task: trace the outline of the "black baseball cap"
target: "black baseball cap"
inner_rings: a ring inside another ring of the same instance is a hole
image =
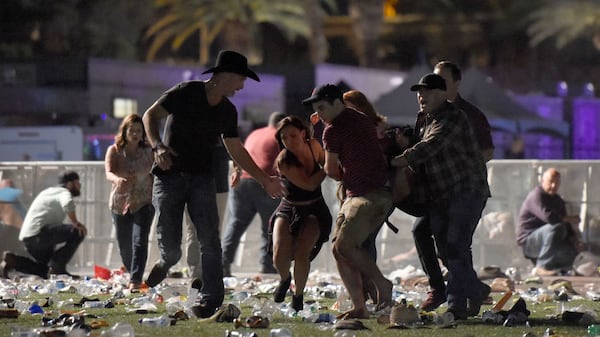
[[[432,73],[430,73],[425,75],[420,79],[418,83],[411,86],[410,91],[417,91],[421,88],[430,89],[438,89],[446,91],[446,84],[444,78],[439,75]]]
[[[307,105],[311,104],[317,101],[324,100],[332,101],[336,99],[343,100],[343,94],[340,88],[335,85],[330,84],[326,84],[321,86],[314,88],[311,94],[311,96],[303,100],[301,104]]]

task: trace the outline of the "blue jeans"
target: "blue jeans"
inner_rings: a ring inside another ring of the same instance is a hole
[[[229,265],[233,262],[241,237],[248,228],[256,214],[258,213],[261,219],[262,241],[260,261],[262,267],[267,270],[273,268],[272,254],[270,253],[268,232],[269,226],[269,220],[279,203],[280,199],[273,199],[265,192],[263,188],[255,179],[247,178],[240,180],[239,184],[234,188],[230,190],[228,197],[228,211],[229,219],[224,229],[224,234],[222,242],[223,252],[222,256],[224,265]]]
[[[207,304],[216,307],[222,304],[224,296],[224,291],[218,222],[218,213],[215,195],[215,181],[213,176],[209,174],[191,174],[172,172],[166,172],[155,177],[153,189],[153,203],[155,207],[157,216],[157,236],[160,258],[160,267],[166,270],[178,262],[182,254],[181,250],[183,213],[186,205],[191,219],[195,227],[200,247],[200,253],[202,268],[202,288],[200,292]]]
[[[547,224],[530,233],[523,247],[525,257],[537,259],[536,265],[548,269],[568,269],[572,268],[573,261],[578,253],[575,245],[571,242],[570,237],[572,233],[571,225],[567,223],[558,223],[554,224]]]
[[[124,215],[112,213],[113,221],[116,231],[116,236],[123,265],[131,275],[131,282],[141,283],[143,276],[148,254],[148,238],[154,214],[154,207],[150,204],[144,206],[134,213],[129,212]]]
[[[428,214],[429,214],[431,230],[441,251],[441,255],[447,257],[447,266],[449,273],[447,289],[448,307],[458,310],[466,311],[467,298],[480,299],[482,284],[473,268],[472,253],[471,247],[473,235],[486,203],[487,198],[478,193],[470,192],[461,192],[449,195],[447,199],[431,203]]]

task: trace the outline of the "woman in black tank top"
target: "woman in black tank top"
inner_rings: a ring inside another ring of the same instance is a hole
[[[291,262],[295,260],[293,272],[295,284],[295,291],[292,301],[292,307],[298,311],[303,309],[303,293],[310,269],[310,262],[318,253],[323,243],[327,241],[331,230],[332,218],[321,191],[321,183],[326,176],[322,168],[324,161],[324,150],[318,141],[311,137],[310,129],[298,118],[294,116],[288,116],[279,123],[276,135],[282,149],[276,161],[276,165],[287,191],[271,220],[271,229],[273,244],[273,254],[274,264],[280,274],[281,280],[274,294],[275,302],[283,302],[286,294],[289,289],[292,277],[290,272]]]

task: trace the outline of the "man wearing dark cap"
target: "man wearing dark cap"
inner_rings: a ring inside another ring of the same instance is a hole
[[[439,249],[443,250],[449,272],[447,289],[448,311],[453,314],[455,319],[465,319],[481,306],[484,299],[482,285],[473,269],[471,247],[473,234],[483,209],[490,194],[487,182],[487,173],[484,159],[476,141],[465,113],[446,99],[446,84],[444,78],[432,73],[421,78],[419,82],[410,88],[416,92],[421,111],[426,116],[421,140],[390,161],[392,165],[398,167],[408,167],[419,172],[423,178],[427,207],[426,214],[429,218],[432,232],[438,244]],[[467,301],[470,306],[467,310]]]
[[[482,154],[486,162],[493,158],[494,147],[492,138],[490,125],[484,113],[459,95],[459,87],[462,77],[461,69],[455,63],[448,61],[440,61],[434,67],[434,73],[444,78],[446,86],[446,98],[465,112]],[[421,305],[421,309],[427,311],[434,310],[446,301],[446,287],[443,275],[440,268],[434,242],[429,224],[429,218],[425,215],[416,219],[412,230],[415,244],[422,267],[428,277],[431,290],[428,292],[428,296]],[[426,115],[422,112],[418,112],[415,127],[415,133],[419,139],[426,123]],[[482,284],[482,296],[487,296],[491,290]],[[473,306],[469,311],[475,316],[478,312],[479,308]]]
[[[25,216],[19,236],[27,251],[35,260],[17,255],[5,250],[3,254],[3,259],[0,265],[0,277],[7,278],[10,270],[14,269],[20,272],[37,275],[43,278],[47,278],[49,274],[62,274],[70,276],[74,276],[67,272],[66,266],[87,234],[87,228],[77,220],[73,198],[79,196],[81,185],[79,181],[79,176],[76,172],[70,171],[59,176],[59,186],[50,187],[39,193],[33,201]],[[63,224],[65,217],[69,218],[72,224]],[[56,245],[65,244],[60,248],[55,250]]]
[[[213,170],[213,154],[220,137],[233,160],[260,183],[271,197],[281,196],[282,190],[277,177],[271,176],[257,166],[241,143],[237,129],[237,110],[228,98],[243,88],[247,77],[259,82],[259,78],[248,66],[246,57],[234,51],[221,51],[217,58],[216,66],[204,71],[213,75],[206,81],[190,81],[181,83],[168,90],[144,113],[143,120],[148,140],[155,154],[153,200],[158,219],[157,231],[160,259],[151,270],[146,281],[149,287],[157,286],[166,276],[169,268],[181,258],[182,220],[185,206],[194,225],[200,246],[202,273],[202,286],[200,290],[200,303],[192,308],[197,316],[208,317],[222,304],[224,297],[218,212],[216,203],[215,174]],[[163,139],[159,133],[159,122],[166,118]]]
[[[387,167],[384,155],[379,145],[375,126],[366,115],[346,107],[343,102],[342,92],[337,86],[328,84],[316,88],[310,97],[304,100],[303,104],[310,105],[326,125],[322,136],[325,152],[325,160],[324,169],[328,176],[341,182],[345,191],[345,196],[336,220],[336,229],[333,240],[333,252],[341,277],[354,305],[349,311],[341,314],[339,318],[369,318],[369,313],[366,307],[363,290],[361,273],[370,277],[377,289],[377,302],[380,309],[392,304],[392,283],[385,278],[363,244],[368,237],[377,233],[392,207],[391,191],[385,187],[388,181]]]

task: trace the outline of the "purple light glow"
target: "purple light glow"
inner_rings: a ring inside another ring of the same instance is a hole
[[[573,100],[573,124],[572,128],[573,132],[573,158],[578,159],[600,159],[600,99],[578,98]]]
[[[561,81],[557,83],[556,94],[561,97],[566,97],[568,94],[568,86],[567,82],[563,81]]]

